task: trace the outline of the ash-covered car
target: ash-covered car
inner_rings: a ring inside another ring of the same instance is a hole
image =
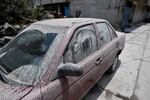
[[[78,100],[82,98],[96,83],[107,70],[110,74],[114,71],[117,65],[119,56],[123,49],[125,44],[125,35],[120,33],[116,34],[116,32],[112,26],[105,20],[100,19],[84,18],[67,18],[63,19],[58,19],[39,21],[32,24],[21,32],[15,37],[6,45],[0,50],[0,99],[3,100]]]

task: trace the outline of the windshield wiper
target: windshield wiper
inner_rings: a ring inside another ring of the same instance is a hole
[[[0,76],[2,79],[1,80],[6,83],[9,83],[9,81],[6,76],[7,74],[8,76],[8,73],[1,64],[0,67],[0,75],[2,76]]]
[[[1,64],[0,66],[0,70],[4,73],[8,75],[8,73]]]
[[[9,82],[5,76],[5,75],[1,69],[0,70],[0,75],[2,76],[0,76],[2,79],[1,80],[6,83],[8,83]]]
[[[8,84],[13,84],[18,85],[16,84],[24,85],[26,84],[18,82],[8,79],[6,74],[0,69],[0,79],[4,82]]]
[[[8,84],[13,84],[18,85],[16,84],[21,85],[28,85],[26,84],[21,82],[15,81],[11,79],[7,76],[8,74],[4,68],[0,65],[0,79],[4,82]],[[31,86],[33,85],[29,85],[27,86]]]

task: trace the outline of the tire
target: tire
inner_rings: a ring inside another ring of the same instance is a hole
[[[114,61],[112,65],[111,66],[107,71],[108,74],[112,74],[115,70],[117,66],[119,61],[119,57],[117,56]]]

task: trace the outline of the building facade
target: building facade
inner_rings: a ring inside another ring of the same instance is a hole
[[[57,11],[55,12],[61,13],[65,16],[69,17],[70,15],[70,1],[68,0],[31,0],[34,6],[41,6],[42,5],[45,9],[46,10],[53,11]]]
[[[150,0],[32,0],[33,4],[37,6],[39,5],[43,5],[47,8],[50,8],[50,10],[58,10],[56,11],[61,12],[65,15],[64,16],[70,17],[68,16],[79,17],[87,17],[96,18],[100,18],[108,20],[111,24],[115,25],[119,25],[122,23],[128,24],[131,23],[137,23],[149,18],[150,16]]]
[[[71,10],[71,14],[75,16],[75,12],[78,10],[81,10],[81,17],[89,17],[100,18],[105,19],[112,23],[114,25],[120,25],[123,19],[128,15],[129,18],[127,18],[129,23],[137,23],[143,21],[145,19],[150,17],[150,13],[149,9],[150,3],[149,5],[150,0],[71,0],[70,5]]]
[[[89,17],[100,18],[105,19],[112,23],[112,24],[119,23],[121,21],[122,15],[122,11],[124,4],[125,0],[72,0],[70,4],[71,12],[71,14],[75,16],[76,9],[77,10],[81,10],[81,17]]]

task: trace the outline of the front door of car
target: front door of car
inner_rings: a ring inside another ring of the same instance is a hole
[[[110,29],[108,28],[110,28],[107,23],[103,22],[105,23],[96,23],[97,28],[98,32],[98,42],[99,40],[98,44],[98,48],[102,53],[102,60],[101,64],[103,67],[103,72],[104,72],[111,66],[114,61],[115,58],[117,54],[118,49],[117,46],[116,41],[117,43],[117,39],[114,39],[114,36],[113,38],[110,32]]]
[[[43,100],[49,100],[47,99],[56,100],[77,100],[81,99],[81,95],[82,96],[95,84],[98,73],[101,67],[97,67],[97,66],[100,62],[101,59],[99,59],[101,56],[101,52],[97,52],[97,41],[95,29],[94,30],[93,24],[89,24],[89,25],[82,26],[77,28],[74,32],[72,37],[70,41],[67,45],[67,47],[63,55],[63,59],[62,59],[64,64],[67,63],[74,63],[78,65],[83,68],[83,73],[82,75],[78,77],[68,76],[58,77],[44,86],[43,85],[41,90],[42,92],[42,96]]]
[[[99,68],[97,65],[100,61],[102,59],[98,59],[102,56],[101,55],[100,51],[98,55],[97,50],[97,41],[96,34],[94,28],[92,24],[91,24],[89,25],[88,25],[77,28],[73,36],[73,37],[70,42],[65,53],[64,54],[64,63],[73,63],[77,64],[81,67],[83,68],[83,75],[78,77],[71,77],[67,76],[67,77],[70,81],[74,81],[74,85],[73,85],[69,87],[69,91],[74,92],[72,95],[72,97],[81,97],[85,93],[95,84],[97,75]],[[75,88],[72,87],[76,87],[76,85],[78,89],[76,89],[76,91],[71,90]],[[65,96],[68,92],[64,93]],[[73,100],[73,98],[69,98],[71,99]]]

